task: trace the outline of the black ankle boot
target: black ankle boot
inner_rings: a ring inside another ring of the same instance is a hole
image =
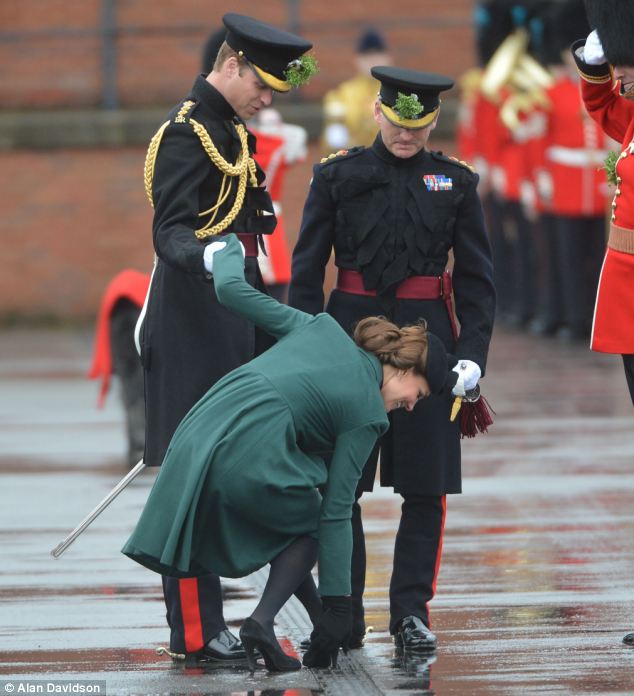
[[[244,622],[239,633],[242,644],[245,650],[249,669],[253,673],[257,667],[254,651],[258,649],[264,660],[268,672],[282,672],[299,670],[302,664],[296,659],[284,653],[279,644],[272,629],[268,631],[252,618],[248,617]]]

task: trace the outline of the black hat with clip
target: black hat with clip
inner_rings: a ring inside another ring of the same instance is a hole
[[[298,36],[251,17],[235,13],[228,13],[223,16],[223,23],[227,29],[226,42],[238,55],[243,56],[260,79],[270,88],[279,92],[287,92],[292,88],[306,83],[317,70],[317,65],[314,57],[303,55],[313,47],[311,43]]]
[[[440,104],[440,93],[452,88],[454,84],[453,80],[442,75],[391,66],[376,66],[371,68],[371,73],[381,84],[379,96],[381,110],[383,114],[390,122],[399,127],[410,129],[418,129],[427,127],[435,120]]]

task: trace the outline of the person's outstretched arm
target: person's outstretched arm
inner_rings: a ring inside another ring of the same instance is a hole
[[[278,338],[312,319],[310,315],[282,304],[273,298],[255,289],[244,278],[244,258],[242,248],[235,234],[231,234],[221,239],[227,245],[213,254],[213,278],[216,295],[220,303],[232,311],[257,325],[275,337]]]

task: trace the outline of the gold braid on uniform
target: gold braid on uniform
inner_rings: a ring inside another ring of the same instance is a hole
[[[154,174],[155,165],[158,149],[164,132],[170,121],[168,120],[162,125],[151,139],[146,156],[144,168],[144,180],[145,192],[153,209],[154,205],[152,193],[152,185]]]
[[[201,228],[195,231],[195,235],[199,240],[218,234],[228,228],[234,220],[242,207],[249,178],[251,186],[257,186],[256,163],[249,155],[247,131],[242,124],[234,124],[241,144],[241,150],[236,161],[233,165],[224,158],[217,149],[203,125],[193,119],[189,119],[190,124],[200,140],[202,145],[212,162],[223,174],[219,195],[215,205],[209,209],[198,214],[200,218],[205,215],[211,215],[211,219]],[[144,182],[146,194],[153,208],[152,184],[154,176],[155,164],[158,151],[164,132],[171,121],[166,121],[158,130],[151,140],[147,151],[144,170]],[[231,190],[233,181],[237,176],[238,182],[235,200],[225,218],[213,225],[219,209],[229,195]],[[194,104],[186,102],[184,108]]]
[[[255,162],[249,155],[247,132],[243,124],[234,124],[241,143],[241,151],[234,165],[230,164],[218,151],[204,126],[193,119],[189,120],[200,141],[212,162],[224,175],[218,199],[215,205],[211,209],[198,214],[201,216],[213,212],[212,216],[206,225],[195,231],[196,238],[201,239],[218,234],[231,225],[243,205],[247,184],[247,180],[250,176],[250,182],[252,186],[257,186],[256,168]],[[223,220],[213,225],[214,221],[220,206],[228,196],[233,182],[229,180],[228,186],[225,190],[227,177],[238,178],[237,192],[233,205]]]

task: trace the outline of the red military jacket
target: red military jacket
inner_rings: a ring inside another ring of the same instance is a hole
[[[481,178],[480,189],[488,191],[491,185],[491,171],[500,164],[500,152],[503,136],[501,123],[498,116],[499,106],[480,93],[479,93],[473,106],[473,131],[477,135],[471,143],[473,164]]]
[[[543,210],[559,216],[573,216],[577,217],[600,216],[604,213],[609,193],[603,164],[609,150],[613,144],[601,128],[588,114],[583,103],[578,83],[569,74],[561,73],[547,93],[551,108],[544,111],[545,127],[541,146],[538,150],[540,158],[534,173],[537,189]]]
[[[612,139],[622,143],[622,150],[615,168],[616,186],[612,208],[610,235],[598,287],[591,341],[591,349],[602,352],[628,354],[634,354],[634,293],[631,288],[634,275],[634,103],[620,96],[618,85],[614,85],[610,66],[606,64],[595,66],[586,64],[577,52],[584,47],[584,40],[573,43],[572,51],[582,80],[581,89],[584,103],[590,115]]]
[[[477,144],[478,138],[478,133],[476,121],[476,112],[478,101],[481,97],[479,89],[483,71],[479,68],[472,68],[460,78],[461,96],[457,114],[456,129],[456,141],[460,159],[464,161],[473,162],[478,150]]]
[[[513,201],[519,201],[525,198],[524,184],[530,180],[531,172],[529,164],[533,157],[532,152],[537,135],[543,131],[543,116],[534,106],[529,112],[520,111],[512,121],[505,120],[504,115],[506,100],[513,98],[514,92],[506,87],[501,94],[501,103],[495,117],[485,122],[483,128],[494,130],[496,142],[495,150],[496,160],[491,167],[491,186],[502,199]]]
[[[265,184],[271,196],[276,214],[277,222],[274,234],[266,236],[264,240],[267,256],[259,256],[258,261],[263,278],[267,285],[288,283],[290,279],[290,253],[285,233],[283,215],[278,201],[281,194],[282,182],[287,165],[284,156],[284,138],[265,133],[252,129],[257,139],[257,144],[254,158],[266,174]]]
[[[290,281],[291,274],[289,242],[285,229],[284,216],[281,203],[284,183],[288,167],[305,159],[307,133],[302,127],[292,124],[286,124],[279,122],[264,125],[260,124],[251,129],[257,138],[257,148],[254,158],[266,173],[265,185],[271,196],[278,224],[273,235],[263,235],[267,256],[260,255],[258,261],[263,278],[267,285],[286,284]]]

